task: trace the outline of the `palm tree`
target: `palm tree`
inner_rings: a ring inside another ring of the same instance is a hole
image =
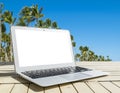
[[[33,19],[32,12],[30,7],[25,6],[21,11],[20,14],[20,18],[19,19],[21,23],[21,21],[24,22],[21,20],[24,20],[25,24],[28,26],[30,22],[35,21]]]
[[[4,23],[2,23],[1,26],[1,45],[0,43],[1,47],[0,58],[1,63],[3,60],[2,61],[3,57],[2,55],[4,54],[4,52],[2,44],[4,44],[3,41],[3,39],[5,35],[4,35],[6,31],[6,28]]]
[[[80,57],[81,55],[77,53],[75,56],[75,61],[80,61]]]
[[[31,8],[32,14],[31,12],[31,16],[34,17],[32,18],[36,20],[36,23],[38,23],[38,20],[44,16],[42,13],[43,8],[42,7],[39,9],[38,10],[38,5],[33,5]]]
[[[80,60],[83,61],[87,61],[87,54],[88,50],[89,50],[87,46],[83,47],[84,46],[80,46],[79,49],[81,52]]]
[[[88,48],[90,47],[85,46],[81,46],[79,47],[80,53],[81,54],[76,54],[75,56],[76,58],[80,58],[79,61],[110,61],[112,60],[108,57],[110,56],[107,56],[107,60],[104,56],[100,55],[97,55],[92,51]]]
[[[4,58],[5,56],[4,61],[7,62],[9,61],[8,56],[8,51],[6,51],[6,47],[8,47],[7,43],[9,42],[7,40],[8,36],[5,31],[4,33],[3,31],[2,36],[2,50],[4,51],[2,51],[4,54]]]
[[[94,52],[90,50],[88,52],[88,61],[95,61],[95,57],[96,59]]]
[[[52,28],[58,28],[57,23],[58,22],[53,22],[52,24]]]
[[[11,46],[10,48],[12,41],[11,43],[11,38],[10,31],[7,35],[6,33],[6,41],[7,45],[6,50],[9,60],[9,61],[13,61],[13,55],[11,54],[12,51],[13,53],[12,48]],[[11,51],[11,52],[10,52],[10,51]]]
[[[111,61],[111,59],[109,57],[108,55],[106,61]]]
[[[75,47],[76,46],[76,42],[74,42],[74,38],[72,34],[71,36],[72,46]]]
[[[16,19],[16,18],[11,17],[13,16],[13,13],[7,10],[3,13],[2,17],[4,22],[9,23],[7,24],[13,25]]]
[[[49,28],[58,28],[57,22],[51,22],[51,20],[49,18],[44,21],[41,19],[44,15],[42,13],[43,8],[40,8],[39,10],[38,5],[34,5],[30,7],[26,6],[22,9],[20,13],[20,17],[16,25],[20,25],[25,26],[27,25],[28,27],[30,23],[34,21],[36,24],[34,25],[38,27]]]
[[[50,19],[46,19],[45,24],[46,29],[47,28],[51,27],[51,23],[52,23]]]
[[[3,13],[2,17],[4,22],[8,23],[10,26],[10,27],[11,29],[11,27],[14,23],[16,19],[17,18],[13,18],[13,13],[7,10]],[[10,47],[9,45],[10,49],[10,61],[13,61],[13,57],[12,44],[11,35],[10,36]],[[10,30],[10,34],[11,34],[11,30]]]
[[[2,15],[2,11],[4,6],[1,2],[0,4],[0,60],[1,62],[2,50],[1,44],[2,36],[2,17],[1,19]]]
[[[30,23],[34,21],[36,21],[36,26],[38,24],[40,17],[41,19],[44,15],[40,12],[42,12],[43,8],[38,9],[38,5],[34,5],[30,7],[26,6],[22,9],[20,13],[20,17],[19,20],[23,22],[22,20],[24,20],[24,21],[27,26],[29,26]],[[20,23],[19,25],[21,25]]]
[[[41,20],[38,20],[38,23],[34,26],[45,28],[51,28],[58,29],[57,23],[56,22],[52,22],[48,17],[45,21]]]
[[[44,23],[43,20],[39,20],[37,24],[34,26],[39,27],[44,27]]]
[[[18,22],[15,24],[18,26],[27,26],[27,25],[24,20],[23,18],[19,18]]]

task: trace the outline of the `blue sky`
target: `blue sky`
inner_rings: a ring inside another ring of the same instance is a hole
[[[34,4],[38,4],[41,7],[43,7],[43,14],[45,15],[44,18],[49,18],[52,20],[57,22],[60,28],[64,29],[68,29],[74,37],[75,41],[77,44],[76,49],[75,47],[75,52],[79,52],[78,50],[79,46],[84,45],[82,46],[87,46],[97,54],[99,55],[110,56],[111,59],[115,61],[120,61],[120,1],[118,0],[0,0],[0,2],[3,2],[6,9],[14,12],[14,16],[17,16],[19,13],[22,7],[26,6],[30,6]]]

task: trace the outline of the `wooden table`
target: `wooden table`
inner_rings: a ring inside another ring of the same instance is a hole
[[[0,65],[0,93],[120,93],[120,62],[93,62],[77,62],[76,64],[80,66],[91,68],[99,69],[105,71],[109,72],[110,74],[109,76],[101,77],[87,80],[74,82],[72,83],[63,84],[49,87],[44,88],[36,85],[22,78],[15,74],[14,67],[14,66],[9,64],[4,65]]]

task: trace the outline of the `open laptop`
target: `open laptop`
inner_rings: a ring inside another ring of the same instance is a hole
[[[58,84],[80,80],[92,78],[96,77],[101,76],[107,75],[108,73],[100,71],[90,69],[81,67],[75,65],[74,57],[72,47],[71,41],[70,34],[68,30],[54,29],[36,28],[28,27],[12,26],[11,28],[12,42],[13,44],[14,58],[16,73],[18,74],[24,78],[40,86],[42,86],[44,87]]]

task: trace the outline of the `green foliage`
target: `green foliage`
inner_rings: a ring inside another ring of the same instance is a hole
[[[30,26],[42,28],[47,28],[60,29],[57,24],[57,22],[53,21],[52,23],[52,20],[48,18],[44,20],[43,21],[44,14],[42,14],[43,8],[39,8],[38,5],[26,6],[22,8],[18,16],[17,17],[19,18],[14,18],[12,12],[7,10],[3,11],[4,4],[0,3],[0,61],[2,61],[9,62],[14,60],[13,57],[12,48],[12,44],[10,36],[11,32],[12,31],[7,31],[10,33],[7,33],[6,28],[6,23],[10,25],[8,26],[11,27],[11,25],[24,26]],[[76,54],[75,57],[76,61],[111,61],[111,60],[108,55],[106,59],[105,57],[100,55],[100,56],[97,55],[86,46],[85,47],[81,46],[79,47],[80,53],[81,54]],[[74,42],[74,37],[71,35],[72,46],[74,47],[76,46],[76,42]]]
[[[2,23],[1,26],[1,32],[4,33],[5,33],[6,29],[6,27],[4,23]]]
[[[3,4],[0,3],[0,63],[1,61],[4,62],[2,61],[8,62],[13,61],[12,45],[11,38],[10,33],[11,35],[11,31],[8,31],[7,33],[6,28],[6,23],[10,25],[8,26],[11,27],[11,25],[24,26],[31,26],[35,27],[33,26],[44,28],[51,28],[58,29],[58,26],[56,22],[53,22],[48,18],[44,20],[41,19],[45,16],[42,13],[43,8],[41,8],[39,9],[38,5],[27,6],[23,7],[18,16],[17,21],[16,18],[13,17],[13,12],[7,10],[3,11]]]
[[[4,6],[1,2],[0,5],[0,62],[3,55],[2,50],[2,42],[1,44],[2,38],[2,32],[4,32],[6,30],[4,24],[1,22],[3,21],[2,17],[2,13]],[[2,29],[2,27],[3,27],[3,28]]]
[[[19,14],[19,17],[16,25],[21,26],[31,26],[30,23],[34,23],[32,25],[36,27],[45,28],[53,28],[57,29],[58,27],[56,22],[52,22],[48,17],[46,20],[42,20],[42,19],[44,16],[44,14],[42,14],[43,8],[42,7],[40,8],[39,9],[38,5],[34,5],[30,6],[31,7],[27,6],[23,7]]]
[[[20,26],[27,26],[27,24],[25,22],[24,18],[19,18],[17,24],[15,25]]]
[[[7,10],[2,14],[2,17],[3,21],[7,23],[12,25],[15,21],[17,19],[13,18],[13,13]]]
[[[106,59],[105,57],[100,55],[96,55],[94,52],[89,49],[89,47],[85,46],[81,46],[79,47],[80,53],[81,54],[77,53],[75,56],[75,60],[78,61],[111,61],[111,59],[110,59],[108,55]]]
[[[52,22],[48,17],[45,21],[41,20],[39,20],[35,26],[37,27],[44,28],[48,28],[59,29],[56,22]]]
[[[76,46],[76,42],[74,42],[74,37],[71,35],[72,46],[75,47]]]

